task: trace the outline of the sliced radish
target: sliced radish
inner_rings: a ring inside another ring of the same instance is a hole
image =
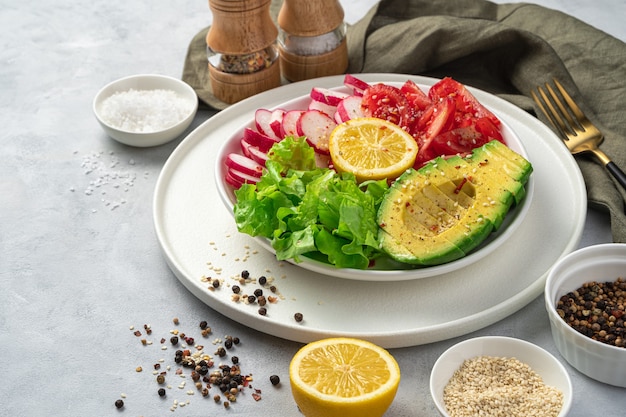
[[[268,156],[266,152],[261,151],[258,147],[254,146],[247,142],[245,138],[242,138],[241,143],[242,153],[249,158],[261,165],[265,166]]]
[[[336,113],[341,123],[346,121],[352,119],[364,116],[361,106],[361,97],[352,95],[348,97],[343,100],[338,104]]]
[[[251,145],[242,137],[240,140],[240,145],[243,155],[247,157],[251,158],[251,155],[249,149],[252,145]]]
[[[282,123],[282,129],[284,133],[284,136],[298,136],[297,127],[297,122],[300,117],[305,110],[291,110],[286,112],[283,116]]]
[[[268,152],[275,143],[278,143],[278,140],[268,136],[262,133],[250,128],[244,128],[244,138],[246,142],[253,146],[257,147],[264,152]]]
[[[344,77],[344,85],[352,89],[355,95],[362,96],[365,89],[367,89],[370,85],[366,82],[350,74],[346,74]]]
[[[229,168],[227,173],[227,177],[229,175],[235,180],[243,184],[244,183],[248,183],[255,184],[259,182],[260,178],[242,172],[235,169]]]
[[[238,189],[244,184],[243,182],[238,180],[237,178],[236,180],[228,170],[227,173],[225,175],[225,181],[236,189]]]
[[[336,106],[345,98],[349,96],[349,94],[338,91],[328,89],[319,87],[313,87],[310,93],[311,99],[331,106]]]
[[[334,106],[321,102],[313,100],[310,102],[307,110],[311,110],[318,111],[322,112],[331,117],[333,117],[335,112],[336,112],[336,106]]]
[[[266,162],[268,159],[268,154],[262,151],[258,148],[253,146],[249,147],[250,157],[252,159],[259,164],[263,166],[265,166]]]
[[[252,176],[259,177],[262,175],[263,170],[263,166],[252,159],[248,157],[235,153],[231,153],[227,155],[225,163],[229,168],[233,169]]]
[[[329,154],[329,145],[328,143],[331,132],[338,125],[329,115],[317,110],[308,110],[302,114],[297,123],[298,134],[306,137],[309,144],[318,152],[324,154]]]
[[[271,138],[276,140],[280,140],[281,138],[277,136],[271,126],[272,121],[272,117],[273,111],[266,109],[257,109],[255,112],[255,125],[257,130],[261,133]]]
[[[286,111],[282,109],[277,109],[272,111],[270,121],[270,127],[272,131],[276,136],[281,141],[285,136],[284,132],[282,128],[282,120]]]

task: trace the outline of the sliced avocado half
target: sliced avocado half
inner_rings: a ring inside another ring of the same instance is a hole
[[[467,157],[437,158],[418,170],[409,170],[399,177],[389,189],[378,211],[379,235],[383,250],[392,258],[403,263],[427,266],[437,265],[453,261],[463,257],[482,243],[491,233],[499,228],[511,207],[521,202],[525,195],[525,186],[532,171],[531,163],[499,141],[493,141],[476,149]]]

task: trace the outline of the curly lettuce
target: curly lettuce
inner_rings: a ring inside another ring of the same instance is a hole
[[[340,174],[331,169],[316,167],[315,152],[304,137],[287,137],[272,147],[263,175],[257,184],[245,184],[235,192],[237,201],[234,207],[235,220],[239,231],[254,236],[261,236],[269,239],[278,259],[301,262],[303,256],[323,261],[340,268],[366,269],[374,259],[382,254],[378,237],[377,212],[388,185],[385,180],[367,182],[358,184],[353,174]]]

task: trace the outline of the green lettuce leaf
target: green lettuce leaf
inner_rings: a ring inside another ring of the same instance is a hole
[[[239,231],[254,236],[261,236],[270,240],[279,260],[292,259],[299,263],[303,255],[322,260],[340,268],[366,269],[373,259],[381,255],[376,218],[377,210],[388,187],[386,181],[372,181],[359,185],[352,174],[339,174],[332,169],[316,167],[315,152],[303,138],[288,137],[272,147],[263,175],[257,185],[247,184],[235,191],[237,202],[234,208],[235,218]]]

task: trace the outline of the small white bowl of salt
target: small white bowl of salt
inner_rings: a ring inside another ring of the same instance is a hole
[[[162,145],[180,136],[190,125],[197,111],[198,105],[198,99],[196,93],[189,85],[182,81],[172,77],[161,75],[145,74],[129,76],[112,82],[102,88],[96,95],[93,102],[93,110],[98,121],[108,135],[114,139],[127,145],[138,147],[148,147]]]

